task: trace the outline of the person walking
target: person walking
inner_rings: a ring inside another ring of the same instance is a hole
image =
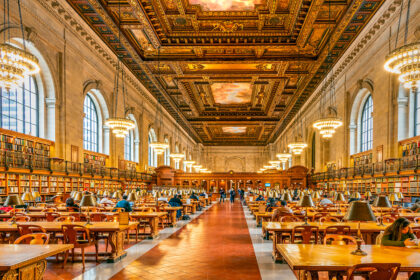
[[[233,203],[235,198],[235,196],[236,194],[234,189],[232,187],[229,192],[230,196],[230,202]]]
[[[219,202],[222,203],[220,202],[224,202],[226,194],[225,193],[224,189],[222,188],[220,188],[219,195],[220,193],[220,198]]]

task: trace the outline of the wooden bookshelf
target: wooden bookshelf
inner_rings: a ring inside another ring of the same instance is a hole
[[[368,150],[370,151],[367,151],[355,154],[350,156],[350,166],[355,167],[361,166],[373,163],[373,154],[372,150]]]
[[[105,167],[107,162],[106,162],[108,158],[108,155],[93,152],[85,150],[84,153],[83,162],[86,164],[91,164],[97,166]]]
[[[403,140],[399,142],[399,157],[405,157],[419,155],[420,153],[420,136],[416,136],[408,139]]]

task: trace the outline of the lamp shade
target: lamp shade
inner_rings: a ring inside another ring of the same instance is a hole
[[[350,208],[346,214],[345,215],[343,219],[349,221],[376,221],[376,218],[370,206],[367,202],[355,201],[350,204]]]
[[[17,195],[15,194],[13,195],[8,195],[4,204],[4,206],[13,206],[22,205],[24,204],[23,200]]]
[[[351,194],[351,198],[356,199],[360,199],[361,197],[360,193],[358,192],[354,192]]]
[[[117,191],[115,193],[114,191],[112,198],[117,199],[121,199],[122,197],[121,193]]]
[[[389,193],[388,199],[389,197],[389,201],[394,202],[400,201],[399,200],[399,199],[396,193],[391,193],[390,195]]]
[[[71,191],[70,193],[70,197],[73,198],[75,193],[77,192],[75,191]]]
[[[378,196],[376,200],[374,201],[373,206],[375,207],[388,208],[392,207],[392,206],[387,196]]]
[[[337,193],[335,197],[335,201],[338,202],[346,202],[346,200],[343,194],[344,193]]]
[[[283,200],[287,202],[291,202],[292,200],[292,195],[291,197],[290,193],[286,192],[282,195],[281,200]]]
[[[313,193],[313,199],[320,199],[320,197],[321,197],[319,192],[317,191]]]
[[[128,196],[127,201],[133,201],[133,202],[137,200],[136,194],[134,193],[130,193]]]
[[[397,196],[401,201],[404,197],[402,192],[397,192]]]
[[[33,190],[32,195],[34,199],[35,200],[40,197],[40,193],[38,191],[34,191]]]
[[[303,207],[314,207],[315,205],[312,199],[311,195],[304,195],[300,201],[299,202],[298,206]]]
[[[346,196],[349,196],[350,194],[350,192],[348,190],[344,192],[345,197]]]
[[[95,198],[91,195],[84,195],[81,200],[80,202],[80,206],[83,207],[94,207],[96,204]]]
[[[23,201],[33,201],[34,199],[31,193],[32,192],[24,192],[24,193],[21,198],[22,198]]]
[[[372,193],[370,191],[366,191],[368,192],[365,192],[365,197],[368,198],[372,197]]]
[[[108,196],[106,197],[110,196],[110,192],[107,190],[106,189],[103,193],[103,196]]]
[[[81,200],[83,196],[81,192],[77,192],[76,195],[75,193],[73,199],[76,201],[80,201]]]
[[[103,191],[101,190],[100,189],[97,193],[97,195],[102,196],[103,195]]]

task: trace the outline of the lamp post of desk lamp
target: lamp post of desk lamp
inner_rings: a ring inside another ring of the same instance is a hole
[[[84,195],[81,200],[80,205],[80,207],[87,207],[87,213],[88,213],[87,217],[87,221],[86,225],[92,225],[90,218],[90,214],[89,207],[93,207],[97,205],[96,204],[95,198],[91,195]]]
[[[23,201],[18,195],[14,194],[13,195],[9,195],[6,199],[4,206],[11,206],[13,209],[13,213],[12,218],[11,225],[15,225],[17,224],[16,220],[15,211],[15,206],[19,205],[23,205],[24,203]]]
[[[392,206],[387,196],[378,196],[376,200],[374,202],[373,206],[376,207],[380,208],[380,221],[379,226],[385,226],[383,223],[383,208],[391,208]]]
[[[313,207],[315,206],[313,201],[311,195],[307,194],[305,194],[299,202],[298,206],[300,207],[304,207],[306,208],[305,215],[305,223],[302,225],[306,226],[310,225],[309,224],[307,220],[308,220],[308,212],[307,212],[309,207]]]

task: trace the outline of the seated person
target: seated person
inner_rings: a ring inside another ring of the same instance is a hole
[[[293,210],[287,206],[287,202],[283,200],[280,203],[281,206],[278,208],[274,210],[272,217],[272,221],[277,221],[282,216],[293,214]]]
[[[359,198],[350,198],[348,202],[349,204],[354,201],[358,201],[361,199]]]
[[[174,197],[169,200],[169,204],[172,206],[181,206],[183,205],[181,200],[178,195],[174,195]]]
[[[322,200],[319,203],[320,206],[324,206],[331,205],[334,203],[330,200],[329,200],[327,195],[324,195]]]
[[[278,200],[273,198],[269,198],[267,201],[266,212],[270,212],[274,210],[273,209],[274,207],[278,207],[279,205]]]
[[[419,208],[420,210],[420,199],[416,199],[415,202],[410,209],[414,212],[416,212]]]
[[[112,200],[111,201],[107,195],[105,195],[100,201],[99,203],[102,204],[109,204],[113,205],[114,204]]]
[[[80,210],[80,209],[79,205],[76,204],[73,198],[69,197],[68,199],[67,197],[66,204],[66,209],[67,207],[70,211],[79,212]]]
[[[256,199],[255,201],[265,201],[264,197],[261,195],[259,195]]]
[[[168,198],[164,196],[162,196],[158,198],[157,201],[162,201],[167,202],[168,200]]]
[[[195,195],[194,191],[189,198],[195,200],[199,200],[199,198]]]
[[[118,202],[115,207],[122,208],[126,209],[125,210],[125,212],[132,212],[132,208],[130,204],[127,200],[128,196],[124,194],[121,201]]]

